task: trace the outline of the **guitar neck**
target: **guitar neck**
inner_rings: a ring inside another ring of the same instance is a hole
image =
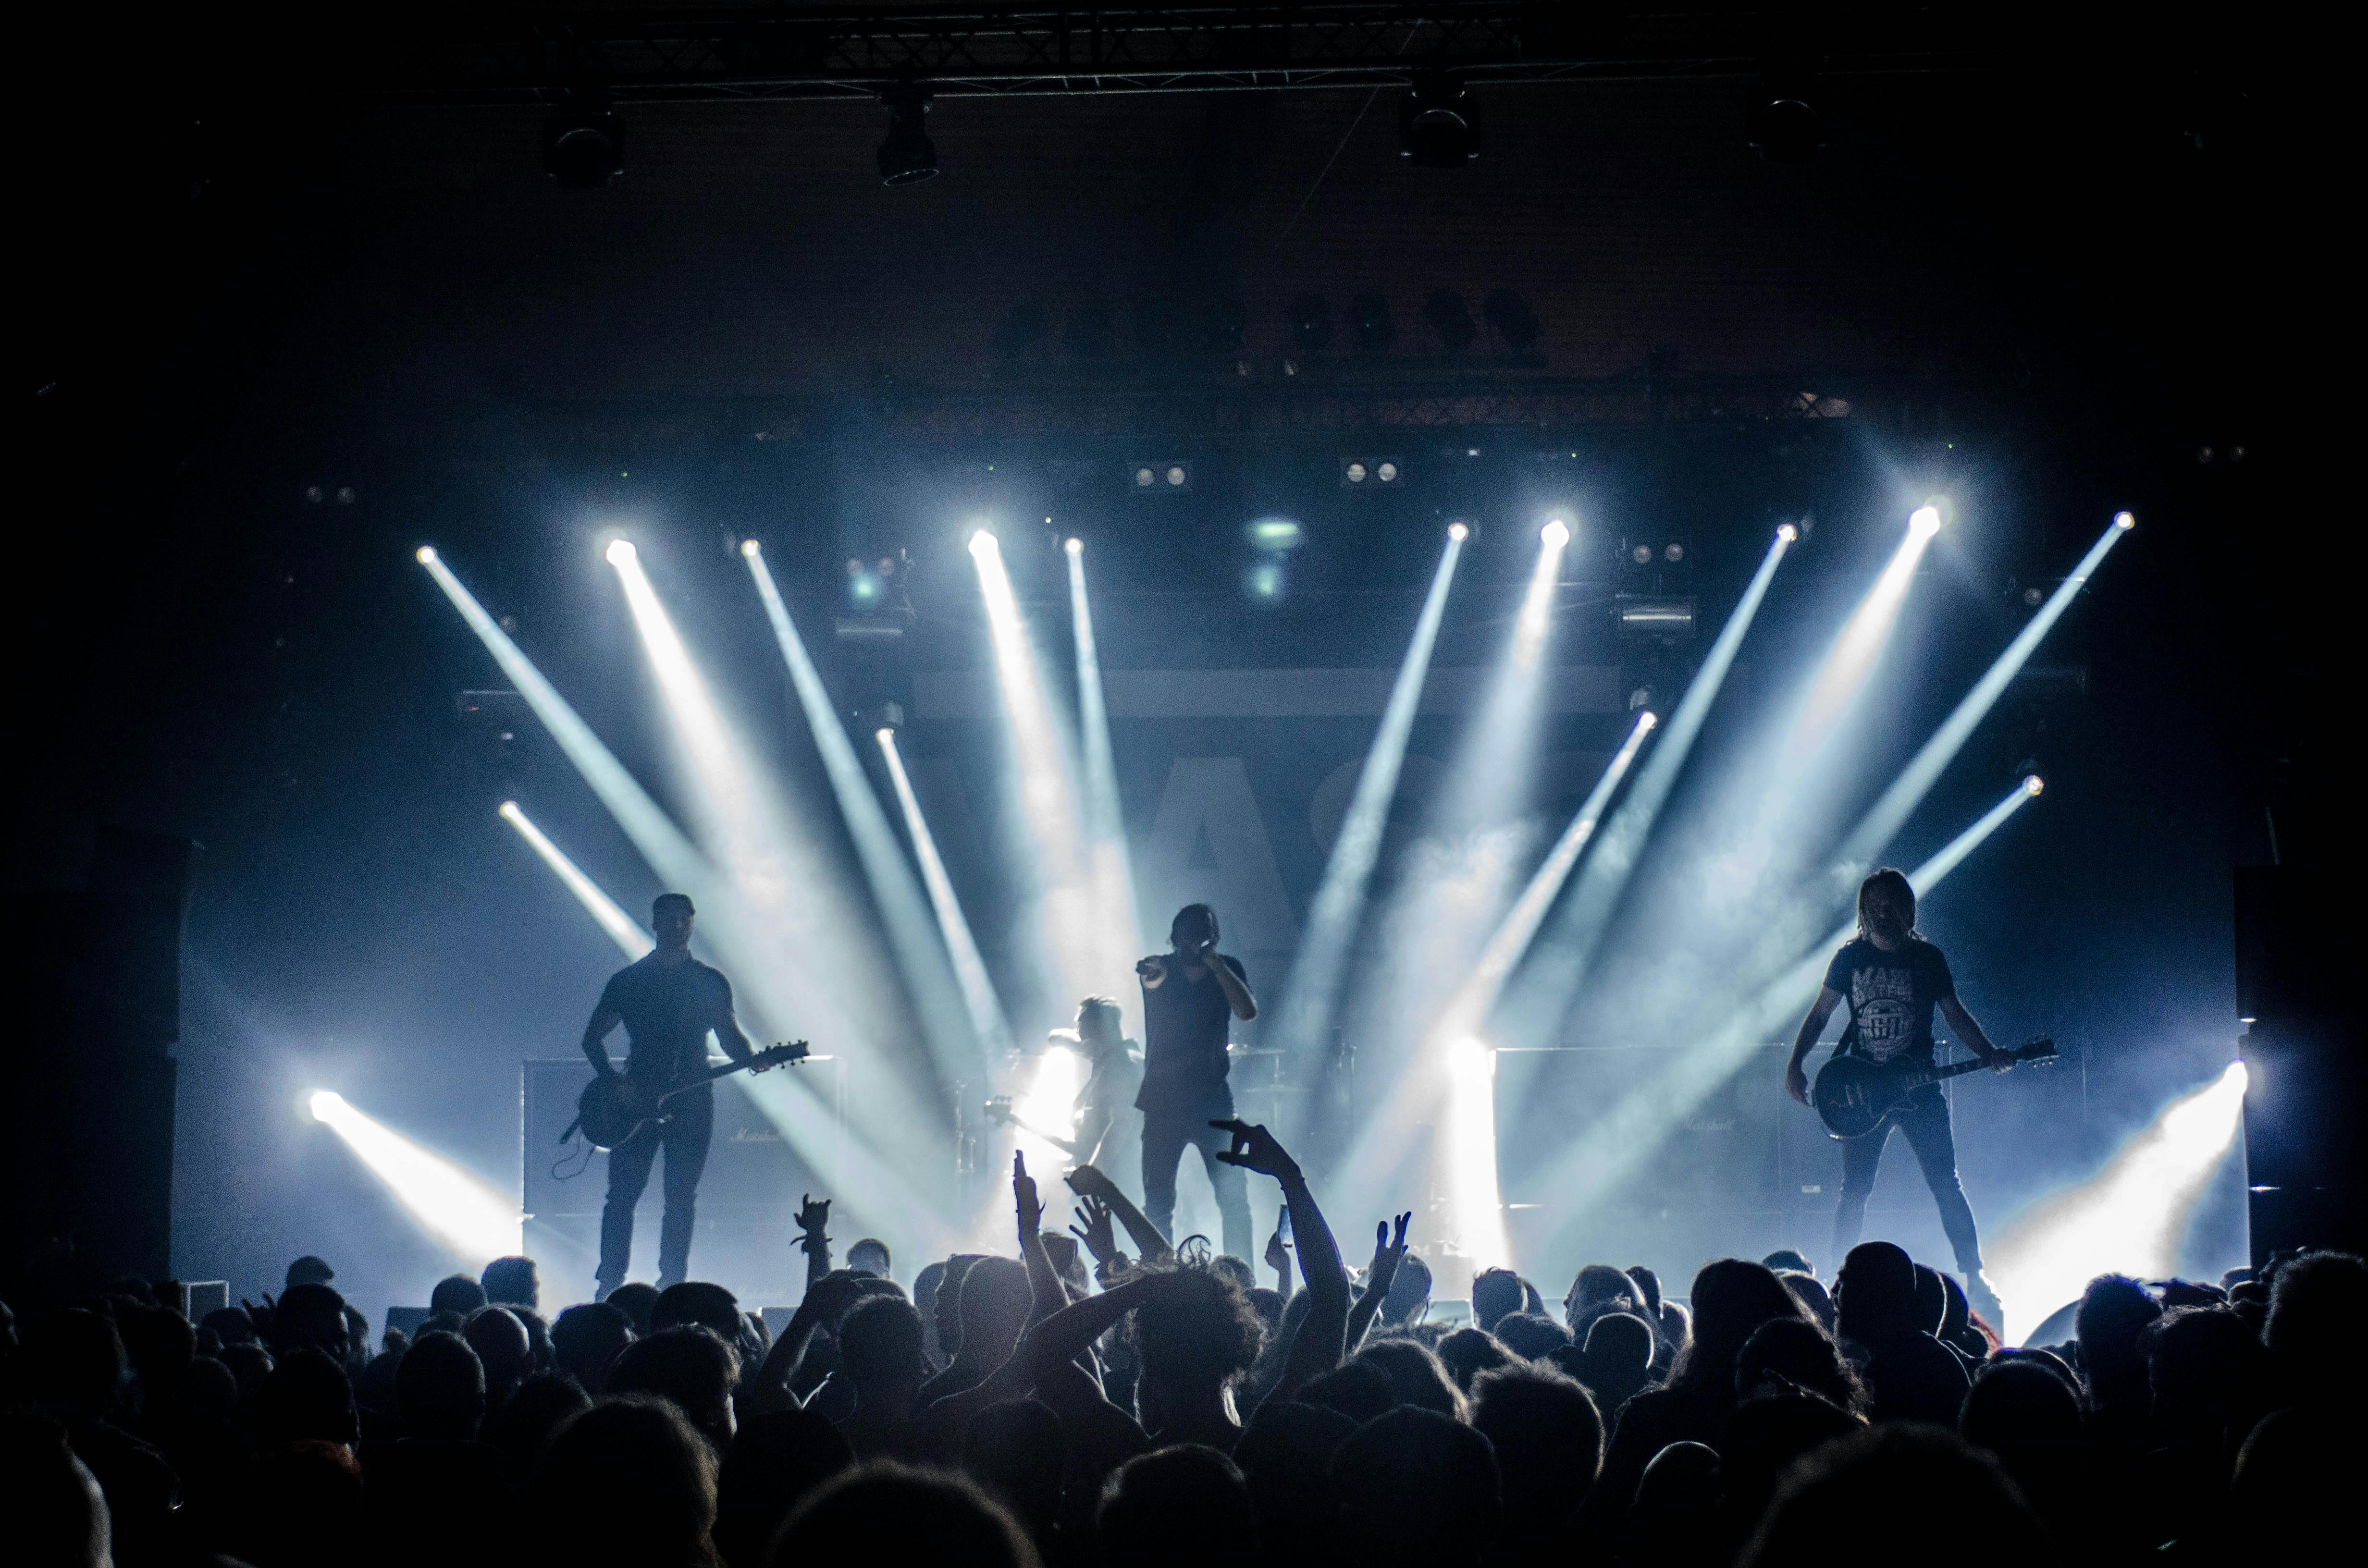
[[[1976,1058],[1941,1067],[1921,1070],[1907,1075],[1907,1081],[1911,1086],[1918,1087],[1984,1068],[1987,1063]]]

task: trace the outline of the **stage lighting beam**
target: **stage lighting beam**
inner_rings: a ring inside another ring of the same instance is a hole
[[[648,955],[655,945],[650,936],[542,833],[514,801],[503,801],[497,813],[510,824],[558,877],[630,961]]]
[[[1100,673],[1080,540],[1067,540],[1066,553],[1079,714],[1089,868],[1102,927],[1118,933],[1129,955],[1144,950],[1115,769],[1114,756]]]
[[[1007,1043],[1001,1034],[979,1032],[975,1011],[962,1005],[960,976],[950,971],[928,910],[895,835],[757,542],[751,540],[742,551],[871,892],[939,1069],[950,1082],[973,1082],[982,1075],[989,1052]]]
[[[1312,903],[1305,930],[1278,1010],[1275,1038],[1285,1052],[1313,1049],[1330,1017],[1365,906],[1367,892],[1381,849],[1387,821],[1464,538],[1458,524],[1451,528],[1408,645]]]
[[[1820,665],[1791,730],[1787,752],[1795,756],[1813,752],[1828,737],[1859,694],[1896,628],[1902,606],[1927,548],[1941,528],[1939,508],[1929,503],[1912,513],[1907,534],[1878,580],[1861,602]]]
[[[521,1251],[522,1216],[518,1203],[462,1167],[426,1149],[350,1106],[338,1093],[324,1090],[309,1095],[307,1106],[315,1120],[330,1128],[428,1233],[474,1273],[495,1258]]]
[[[990,1062],[1012,1048],[1012,1036],[1000,1002],[906,772],[893,730],[882,726],[874,734],[890,777],[961,992],[977,1038],[987,1045]]]
[[[1508,1265],[1513,1261],[1498,1177],[1497,1128],[1495,1109],[1497,1053],[1478,1038],[1467,1037],[1452,1041],[1447,1059],[1447,1105],[1444,1159],[1452,1241],[1476,1270]]]
[[[2245,1062],[2232,1061],[2214,1081],[2174,1100],[2088,1179],[2042,1199],[2010,1223],[1989,1250],[1987,1270],[2007,1317],[2003,1334],[2027,1333],[2055,1311],[2079,1297],[2090,1278],[2113,1271],[2150,1279],[2173,1273],[2198,1201],[2238,1137],[2248,1075]]]
[[[1516,1000],[1531,1033],[1549,1016],[1556,1019],[1581,983],[1641,857],[1649,835],[1769,591],[1777,570],[1798,534],[1789,524],[1778,530],[1749,583],[1678,703],[1627,798],[1612,815],[1597,847],[1554,920],[1549,937],[1535,946],[1536,958],[1515,986]]]

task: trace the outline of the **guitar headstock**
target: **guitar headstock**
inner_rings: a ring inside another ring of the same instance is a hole
[[[794,1064],[807,1060],[812,1055],[809,1041],[798,1040],[780,1043],[757,1053],[753,1060],[753,1065],[761,1068]]]
[[[2058,1049],[2051,1037],[2037,1037],[2010,1052],[2017,1062],[2029,1064],[2045,1064],[2059,1057]]]

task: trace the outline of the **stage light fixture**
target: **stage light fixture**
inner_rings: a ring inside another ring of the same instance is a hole
[[[1399,468],[1395,462],[1384,460],[1377,464],[1374,471],[1376,480],[1384,484],[1395,483],[1399,476]]]
[[[1461,543],[1469,538],[1470,528],[1465,523],[1459,521],[1450,524],[1446,533],[1452,541]]]
[[[1938,533],[1942,526],[1942,516],[1938,506],[1930,502],[1911,513],[1909,520],[1911,531],[1929,538]]]
[[[877,150],[876,164],[883,184],[894,187],[934,178],[940,172],[935,147],[927,134],[925,121],[934,101],[928,89],[907,84],[881,94],[881,101],[890,116],[890,130]]]
[[[433,547],[423,545],[415,552],[415,559],[423,565],[430,564],[438,561],[438,554]]]
[[[1066,553],[1072,557],[1082,555],[1083,547],[1081,539],[1071,537],[1064,541],[1064,548]]]
[[[636,546],[622,538],[614,540],[606,547],[604,557],[610,564],[620,566],[637,558]]]
[[[1283,574],[1280,565],[1272,562],[1262,562],[1252,567],[1248,574],[1249,587],[1257,597],[1270,599],[1280,596],[1283,587]]]
[[[2124,510],[2115,513],[2112,521],[2117,528],[2125,531],[2135,528],[2136,520],[2133,513]]]
[[[1468,91],[1443,72],[1418,72],[1411,87],[1400,103],[1398,119],[1401,155],[1418,167],[1461,168],[1478,155],[1481,143],[1480,123],[1475,106]]]
[[[1649,564],[1653,557],[1653,552],[1650,545],[1639,543],[1630,551],[1631,558],[1636,564],[1643,565]]]
[[[1686,557],[1686,548],[1681,542],[1672,541],[1665,546],[1663,553],[1665,561],[1673,563],[1679,562]]]
[[[599,102],[591,101],[555,109],[545,118],[543,129],[543,159],[545,170],[563,190],[586,190],[603,187],[623,170],[621,118]]]
[[[746,559],[754,559],[760,554],[760,546],[757,540],[751,538],[743,541],[740,547],[740,554]]]
[[[1343,477],[1349,484],[1361,484],[1368,479],[1368,470],[1362,461],[1350,460],[1343,467]]]
[[[2039,775],[2034,773],[2026,777],[2022,781],[2023,788],[2031,795],[2035,796],[2043,792],[2044,786],[2044,779]]]
[[[1800,536],[1798,528],[1794,524],[1786,523],[1780,526],[1777,531],[1777,538],[1787,544],[1797,541]]]
[[[1656,597],[1624,595],[1615,596],[1614,606],[1619,631],[1627,636],[1668,639],[1690,639],[1695,631],[1696,601],[1689,597]]]
[[[1133,480],[1137,488],[1147,489],[1157,483],[1157,473],[1156,469],[1150,465],[1138,465],[1133,472]]]
[[[1550,549],[1560,550],[1567,546],[1572,537],[1569,528],[1563,520],[1556,518],[1549,521],[1541,530],[1541,540]]]

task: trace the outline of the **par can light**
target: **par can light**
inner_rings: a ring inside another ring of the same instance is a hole
[[[416,560],[423,565],[431,563],[438,560],[437,552],[432,546],[422,545],[416,552]]]
[[[604,552],[605,558],[610,564],[620,565],[637,557],[636,548],[628,540],[620,538],[610,541]]]
[[[2113,520],[2116,527],[2125,531],[2135,528],[2136,520],[2133,513],[2127,510],[2116,512]]]

